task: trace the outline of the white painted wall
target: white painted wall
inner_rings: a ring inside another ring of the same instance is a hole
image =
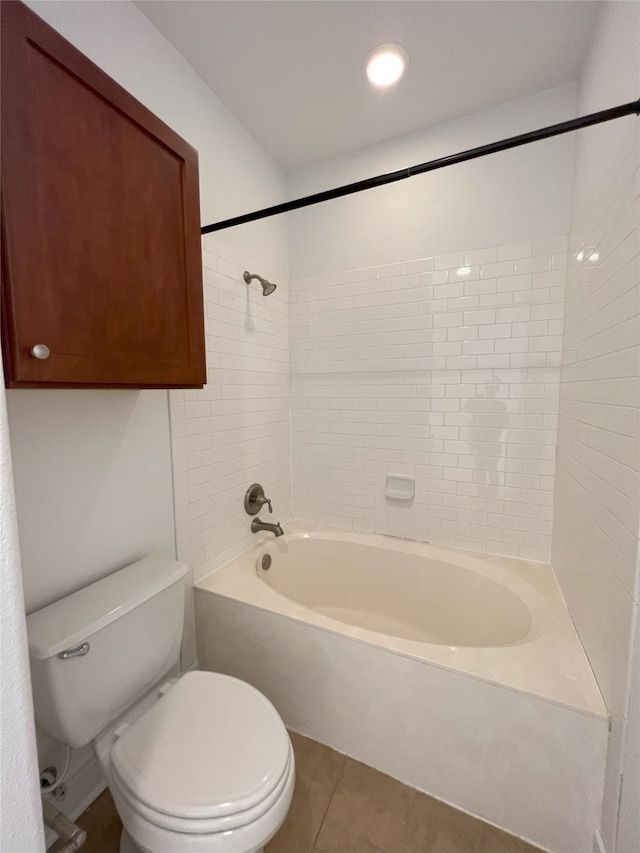
[[[573,134],[568,134],[315,206],[290,213],[290,274],[296,278],[381,265],[457,252],[544,239],[569,233],[574,141]],[[576,93],[573,84],[543,92],[347,156],[291,173],[288,177],[289,197],[294,198],[407,167],[575,117]]]
[[[11,438],[27,612],[31,612],[153,551],[175,556],[175,545],[167,394],[158,391],[40,390],[8,391]]]
[[[3,380],[0,376],[0,682],[3,688],[0,697],[0,766],[3,770],[0,785],[0,847],[8,852],[35,853],[44,850],[44,837],[41,811],[35,736],[21,577],[10,451]]]
[[[638,713],[637,685],[630,699],[630,674],[639,595],[640,433],[640,271],[638,233],[640,220],[638,118],[630,117],[580,132],[577,142],[573,218],[570,243],[561,388],[552,559],[567,602],[612,717],[601,830],[606,850],[623,853],[640,848],[640,829],[637,818],[638,773],[637,728],[628,728],[631,713]],[[636,99],[640,90],[640,8],[637,3],[613,2],[603,4],[593,45],[585,66],[579,93],[579,113],[587,113]],[[631,813],[628,806],[635,798],[635,810]]]
[[[12,436],[20,537],[27,608],[31,610],[86,584],[151,550],[171,554],[176,549],[172,471],[176,464],[172,457],[168,397],[165,391],[10,390],[7,394]],[[279,202],[286,196],[283,173],[182,58],[132,2],[51,2],[28,2],[28,6],[196,148],[199,153],[202,223],[207,223]],[[285,217],[225,232],[219,252],[251,257],[252,271],[284,284],[278,299],[286,307],[287,234]],[[182,659],[189,663],[193,653],[193,624],[189,598]],[[262,416],[249,408],[237,416],[259,428]],[[41,739],[42,754],[51,754],[51,745]],[[282,503],[290,504],[290,485],[283,494]],[[246,285],[241,281],[238,292],[246,299]],[[75,754],[72,769],[85,759]],[[244,314],[233,321],[243,326]],[[263,419],[267,427],[271,419],[267,412]]]

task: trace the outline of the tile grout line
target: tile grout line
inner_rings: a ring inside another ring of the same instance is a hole
[[[309,850],[309,853],[313,853],[317,841],[323,826],[331,804],[341,779],[349,756],[344,755],[344,760],[341,768],[336,780],[334,787],[328,800],[326,808],[316,834],[314,837]]]

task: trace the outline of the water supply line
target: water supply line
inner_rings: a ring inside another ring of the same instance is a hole
[[[72,755],[71,747],[65,744],[65,763],[62,772],[58,775],[57,768],[51,767],[42,773],[40,778],[41,792],[43,795],[54,791],[59,786],[60,786],[66,777],[70,768]],[[47,782],[46,774],[52,778]]]
[[[52,829],[58,836],[64,846],[57,849],[56,853],[76,853],[86,841],[86,832],[67,818],[58,808],[55,802],[49,796],[44,796],[42,800],[43,816],[45,825]]]

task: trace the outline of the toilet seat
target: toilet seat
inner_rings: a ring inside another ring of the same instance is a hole
[[[130,726],[121,731],[111,751],[111,775],[120,795],[132,811],[155,826],[175,832],[202,834],[223,832],[252,823],[270,810],[282,795],[292,773],[292,749],[285,727],[271,703],[253,687],[232,677],[210,672],[190,672],[181,677],[169,691]]]
[[[134,849],[143,853],[259,853],[278,830],[285,818],[291,802],[295,781],[295,768],[293,760],[282,792],[271,808],[260,817],[250,823],[231,829],[215,832],[175,831],[171,829],[160,827],[151,820],[147,820],[122,797],[119,786],[111,780],[110,787],[117,809],[124,825],[123,838],[131,838],[134,847],[121,847],[122,852],[131,853]]]
[[[258,821],[272,810],[283,796],[292,779],[292,768],[290,762],[278,785],[265,799],[248,809],[216,818],[206,819],[180,818],[153,810],[128,795],[126,791],[114,779],[114,798],[116,792],[131,811],[144,821],[161,830],[167,830],[173,833],[184,834],[191,836],[208,836],[227,833],[232,830],[240,830]]]

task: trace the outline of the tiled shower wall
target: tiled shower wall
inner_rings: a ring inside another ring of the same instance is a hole
[[[616,847],[616,839],[625,731],[628,716],[630,665],[638,629],[640,484],[640,259],[638,235],[640,226],[640,171],[636,128],[632,126],[621,144],[622,156],[609,162],[606,185],[594,187],[584,203],[584,230],[572,235],[567,287],[564,356],[562,375],[552,558],[558,580],[612,718],[602,825],[606,850],[625,850],[631,847]],[[637,814],[637,788],[628,793]]]
[[[630,148],[610,187],[611,194],[590,234],[572,246],[567,283],[565,350],[561,389],[561,426],[558,444],[558,469],[553,559],[559,579],[596,673],[608,707],[624,707],[632,621],[637,595],[638,522],[640,515],[640,418],[639,345],[640,341],[639,188],[637,141],[630,138]]]
[[[289,302],[287,281],[279,274],[260,268],[210,235],[203,239],[207,384],[202,390],[169,391],[178,557],[190,566],[194,582],[254,544],[256,537],[250,531],[251,520],[242,506],[247,486],[260,481],[273,504],[273,519],[283,521],[291,517],[289,382]],[[277,282],[277,290],[266,299],[256,281],[249,287],[242,278],[245,268]],[[194,652],[194,629],[191,611],[186,614],[182,667],[190,665]]]
[[[505,246],[291,281],[290,299],[293,502],[295,516],[350,528],[535,559],[549,561],[567,239],[560,238]],[[384,492],[387,473],[415,476],[415,499],[407,503],[386,499]]]

